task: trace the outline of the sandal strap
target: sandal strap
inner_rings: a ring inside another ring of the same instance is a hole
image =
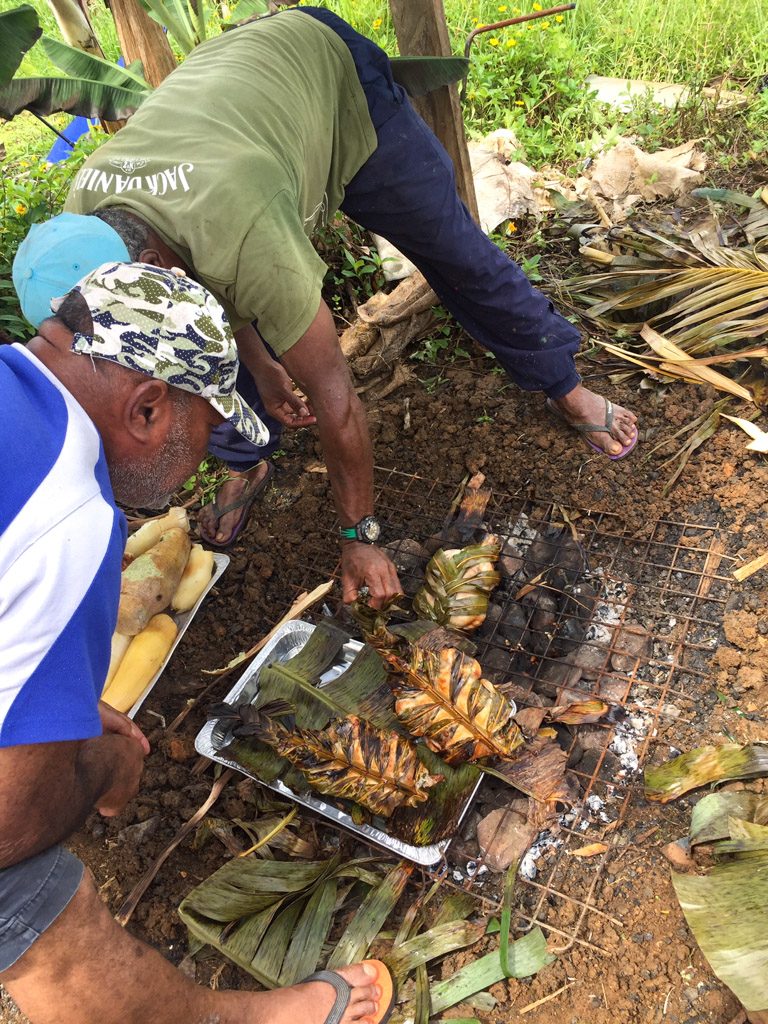
[[[604,398],[606,410],[605,420],[603,424],[579,423],[577,424],[571,423],[572,428],[581,433],[604,432],[611,435],[614,416],[614,411],[612,402],[606,398]]]
[[[304,979],[302,983],[321,981],[330,984],[336,992],[336,1000],[323,1024],[340,1024],[349,1003],[352,991],[351,987],[345,979],[335,971],[324,970],[315,973]]]

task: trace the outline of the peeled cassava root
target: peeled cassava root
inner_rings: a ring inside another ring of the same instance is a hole
[[[118,615],[117,632],[129,636],[135,636],[143,630],[151,618],[168,607],[178,586],[187,563],[191,546],[188,534],[182,528],[174,527],[164,532],[157,543],[137,558],[123,571]]]
[[[114,676],[102,694],[102,700],[118,711],[128,712],[153,678],[161,666],[169,652],[178,633],[178,628],[172,618],[166,614],[157,614],[152,617],[146,627],[137,635],[132,638]]]
[[[214,557],[213,552],[207,550],[198,544],[194,544],[191,549],[188,560],[180,581],[172,598],[171,606],[174,611],[185,612],[193,608],[203,591],[210,581],[214,566]]]
[[[130,563],[155,545],[166,531],[172,528],[177,527],[189,533],[189,522],[186,510],[180,507],[171,508],[165,516],[147,522],[128,538],[125,548],[125,558]]]

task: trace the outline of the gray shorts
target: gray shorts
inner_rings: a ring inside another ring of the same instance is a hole
[[[84,864],[62,846],[57,845],[39,854],[0,871],[0,972],[7,970],[17,962],[65,909],[77,891],[84,874]]]

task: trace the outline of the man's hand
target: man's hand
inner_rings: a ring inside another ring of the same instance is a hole
[[[146,737],[140,728],[126,715],[114,709],[103,701],[99,701],[98,708],[104,733],[113,733],[125,736],[136,740],[141,747],[145,756],[150,753],[150,746]]]
[[[356,542],[342,544],[342,586],[344,603],[350,603],[358,597],[359,590],[364,586],[368,588],[371,606],[378,609],[388,600],[403,592],[393,563],[382,550],[372,545]]]
[[[120,759],[114,762],[110,788],[100,796],[96,805],[96,809],[103,817],[110,817],[119,815],[130,800],[137,794],[142,773],[145,754],[142,744],[134,740],[124,745],[124,751]]]
[[[316,418],[312,413],[309,402],[295,391],[292,380],[280,363],[270,359],[270,363],[261,364],[255,381],[266,412],[268,413],[284,426],[293,429],[312,425],[316,423]]]

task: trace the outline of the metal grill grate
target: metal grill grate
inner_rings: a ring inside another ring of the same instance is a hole
[[[558,523],[576,531],[589,563],[588,576],[599,595],[595,609],[584,607],[581,626],[586,635],[579,647],[589,649],[592,680],[578,685],[627,709],[624,723],[576,728],[564,741],[583,792],[584,812],[561,822],[557,846],[552,845],[537,863],[536,878],[519,879],[517,905],[523,922],[542,926],[561,953],[576,943],[603,952],[591,936],[600,935],[599,920],[620,924],[597,905],[616,830],[630,808],[632,772],[616,771],[617,749],[641,765],[664,717],[692,720],[708,670],[709,659],[722,637],[722,622],[730,581],[723,568],[732,561],[716,528],[702,524],[661,520],[648,524],[642,538],[628,536],[616,514],[577,509],[519,494],[493,494],[486,508],[485,526],[503,538]],[[456,506],[456,485],[376,468],[376,510],[386,525],[386,541],[411,538],[423,541],[440,530]],[[477,638],[478,658],[485,668],[489,660],[501,665],[516,653],[525,663],[519,683],[533,689],[530,677],[540,681],[558,660],[561,614],[542,634],[527,623],[537,653],[521,652],[494,628]],[[499,876],[482,870],[482,861],[470,864],[458,844],[441,870],[447,883],[473,892],[492,910],[500,904]],[[338,571],[336,544],[329,541],[302,546],[296,590],[308,590]],[[627,654],[624,627],[636,623],[649,635],[638,655]],[[600,838],[610,845],[605,853],[585,860],[572,856],[573,851]],[[577,759],[582,729],[589,728],[590,748]],[[497,789],[498,805],[509,801],[509,790]],[[570,607],[570,620],[580,618],[580,609]],[[524,704],[519,688],[514,697]],[[507,604],[517,595],[508,593]]]

